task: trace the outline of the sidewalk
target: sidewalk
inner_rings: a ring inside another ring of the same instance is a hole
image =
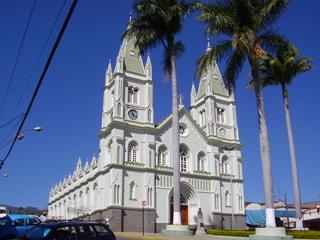
[[[243,237],[223,236],[212,235],[198,236],[194,235],[194,236],[168,236],[164,236],[159,233],[155,234],[156,233],[145,233],[144,237],[141,232],[116,232],[115,234],[116,236],[130,238],[135,239],[154,240],[204,240],[247,240],[250,238]]]

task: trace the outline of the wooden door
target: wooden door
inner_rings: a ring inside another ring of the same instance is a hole
[[[181,205],[181,221],[182,225],[188,225],[188,206],[186,205]]]

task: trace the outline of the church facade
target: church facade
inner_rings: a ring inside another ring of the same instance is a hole
[[[135,38],[129,39],[124,38],[113,70],[109,62],[105,78],[102,124],[100,134],[100,147],[99,156],[83,164],[79,158],[75,171],[52,188],[49,196],[48,211],[49,218],[66,219],[102,219],[109,218],[111,228],[115,231],[141,231],[144,216],[145,230],[150,232],[161,231],[168,224],[172,223],[173,207],[173,160],[171,156],[172,147],[171,136],[171,115],[156,125],[154,121],[152,64],[149,55],[145,64],[134,45]],[[181,190],[181,208],[182,222],[191,228],[196,225],[197,212],[201,207],[205,226],[212,228],[245,228],[244,199],[241,148],[239,137],[234,96],[227,91],[216,63],[214,61],[201,76],[198,90],[192,83],[190,112],[180,101],[179,110]]]

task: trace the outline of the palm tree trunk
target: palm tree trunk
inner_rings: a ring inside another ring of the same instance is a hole
[[[259,78],[258,65],[258,60],[255,58],[252,62],[252,75],[254,83],[254,87],[256,98],[258,117],[259,132],[260,148],[261,159],[262,163],[263,177],[265,195],[266,213],[266,227],[272,228],[276,227],[275,220],[275,213],[273,203],[273,198],[274,196],[273,191],[272,174],[271,161],[269,141],[268,136],[268,132],[265,115],[263,94],[262,90],[262,86],[261,82]]]
[[[180,170],[179,147],[180,143],[179,134],[179,123],[178,108],[177,89],[176,66],[176,59],[174,55],[171,55],[170,59],[172,70],[171,68],[172,91],[172,149],[173,171],[173,202],[174,200],[173,207],[173,224],[178,225],[182,224],[181,223],[180,200]]]
[[[294,190],[295,200],[296,220],[296,228],[300,229],[304,228],[303,227],[301,219],[301,204],[300,193],[298,177],[297,164],[295,153],[294,139],[292,130],[290,113],[289,108],[289,103],[287,91],[285,87],[286,86],[282,86],[282,93],[284,102],[284,106],[286,119],[286,123],[287,127],[289,144],[291,163],[291,167],[293,180]]]

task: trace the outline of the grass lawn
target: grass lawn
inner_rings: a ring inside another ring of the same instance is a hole
[[[208,229],[208,234],[215,235],[233,236],[246,237],[247,237],[252,234],[256,234],[254,230],[228,230],[212,229]],[[304,231],[294,230],[290,230],[286,232],[288,233],[287,234],[292,236],[296,239],[320,239],[320,231],[316,231],[308,230]]]

